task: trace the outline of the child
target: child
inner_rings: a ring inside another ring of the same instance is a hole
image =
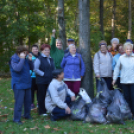
[[[54,70],[52,74],[53,74],[53,79],[50,84],[47,91],[45,102],[45,104],[47,111],[51,113],[51,121],[55,121],[61,118],[66,117],[70,115],[71,111],[69,107],[69,106],[71,102],[71,101],[75,101],[75,94],[69,89],[68,89],[67,85],[63,82],[64,74],[62,69],[57,69],[55,70]]]

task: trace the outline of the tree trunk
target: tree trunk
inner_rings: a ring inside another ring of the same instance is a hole
[[[116,37],[115,36],[115,21],[116,9],[116,0],[113,0],[113,11],[112,24],[111,23],[112,27],[112,38]]]
[[[100,30],[102,34],[102,38],[104,39],[104,34],[103,21],[103,0],[100,0]]]
[[[129,12],[129,13],[128,17],[129,15],[128,26],[128,37],[126,38],[131,39],[131,35],[132,27],[132,21],[131,8],[131,0],[129,0],[129,8],[128,6],[129,10],[128,8]]]
[[[64,14],[64,0],[58,0],[58,21],[59,33],[59,37],[62,41],[63,46],[63,50],[67,49],[66,48],[66,40],[65,27]]]
[[[80,51],[85,64],[85,68],[86,68],[85,74],[82,80],[82,87],[87,91],[91,98],[92,97],[94,96],[93,75],[93,69],[91,56],[90,47],[90,31],[89,14],[89,0],[79,0],[79,39]]]

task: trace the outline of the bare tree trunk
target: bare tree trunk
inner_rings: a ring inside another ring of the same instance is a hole
[[[115,21],[116,9],[116,0],[113,0],[113,11],[112,24],[111,23],[112,27],[112,38],[116,37],[115,36]]]
[[[131,0],[129,0],[129,8],[128,6],[129,10],[128,8],[129,12],[129,16],[128,27],[128,37],[126,38],[131,39],[131,35],[132,27],[132,19],[131,6]]]
[[[82,80],[82,87],[86,89],[89,95],[92,97],[94,96],[93,75],[93,69],[91,56],[90,47],[90,31],[89,14],[89,0],[79,0],[79,39],[80,51],[85,64],[86,69],[85,74]]]
[[[104,34],[103,21],[103,0],[100,0],[100,30],[102,34],[103,40],[104,38]]]
[[[64,13],[64,0],[58,0],[58,21],[59,33],[59,37],[62,41],[63,46],[63,50],[67,49],[66,48],[66,40],[65,27]]]

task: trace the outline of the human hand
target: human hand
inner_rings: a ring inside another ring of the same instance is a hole
[[[71,110],[68,106],[65,110],[66,114],[70,114],[71,112]]]
[[[54,30],[53,28],[52,33],[54,33],[55,35],[56,31],[55,28]]]
[[[32,54],[30,52],[28,55],[28,58],[31,62],[32,60]]]
[[[100,75],[95,76],[98,78],[100,78]]]
[[[114,87],[115,84],[115,80],[114,79],[112,83]]]
[[[20,58],[25,59],[26,55],[26,53],[22,52],[21,52],[19,56]]]
[[[75,101],[76,97],[75,99],[75,96],[72,96],[71,99],[71,101]]]

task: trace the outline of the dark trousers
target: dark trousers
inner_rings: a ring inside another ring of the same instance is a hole
[[[45,102],[46,93],[48,86],[48,84],[37,84],[38,88],[38,109],[39,115],[44,114],[46,113]]]
[[[122,84],[120,82],[120,78],[119,76],[115,84],[115,86],[116,84],[118,88],[121,89],[122,89]]]
[[[52,113],[52,114],[54,118],[54,120],[57,120],[61,118],[69,116],[71,114],[66,114],[65,109],[62,109],[56,106],[53,110]],[[71,98],[68,96],[67,95],[65,102],[65,104],[66,102],[68,106],[69,106],[71,102]]]
[[[123,93],[126,100],[130,107],[133,114],[134,116],[134,84],[122,84]]]
[[[19,122],[21,118],[22,109],[23,103],[24,105],[24,117],[27,118],[27,119],[31,117],[30,115],[31,107],[31,89],[21,89],[19,90],[17,89],[12,90],[14,91],[14,97],[15,101],[14,108],[14,117],[13,121],[15,122]]]
[[[113,90],[112,81],[112,77],[102,77],[105,81],[109,90]],[[99,81],[96,77],[96,87],[98,87],[98,81]]]
[[[31,99],[32,103],[31,101],[32,105],[34,102],[34,96],[36,90],[37,92],[37,94],[38,94],[38,88],[36,82],[36,78],[32,78],[32,82],[31,91]],[[37,95],[37,101],[38,99],[38,95]]]

